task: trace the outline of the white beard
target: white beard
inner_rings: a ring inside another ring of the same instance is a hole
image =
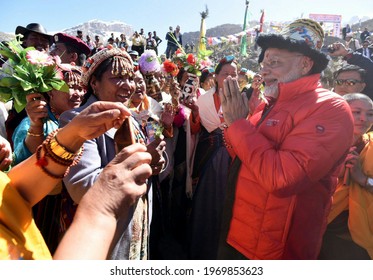
[[[294,81],[302,77],[300,65],[292,68],[290,72],[289,72],[280,79],[278,79],[276,83],[275,83],[270,86],[265,86],[264,90],[264,94],[266,97],[270,97],[277,98],[279,93],[278,88],[278,84],[281,83],[286,83]]]

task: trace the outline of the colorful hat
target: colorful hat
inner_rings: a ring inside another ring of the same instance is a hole
[[[90,53],[90,49],[86,43],[78,37],[69,35],[64,33],[58,33],[53,36],[53,38],[55,43],[63,43],[71,46],[75,48],[81,53],[85,53],[88,57]]]
[[[320,24],[310,19],[298,19],[291,23],[286,27],[285,27],[280,34],[268,34],[260,35],[257,40],[258,47],[261,47],[262,51],[259,57],[259,63],[263,60],[265,51],[269,48],[285,49],[291,52],[297,52],[311,58],[314,63],[311,73],[321,73],[326,67],[328,63],[328,59],[326,55],[320,51],[323,44],[324,36],[324,32]]]
[[[119,48],[113,48],[110,44],[108,47],[103,49],[92,56],[88,58],[82,67],[83,72],[82,79],[82,85],[88,86],[91,77],[94,72],[102,62],[109,58],[113,57],[112,68],[113,74],[118,74],[120,69],[122,75],[130,74],[134,75],[134,65],[132,60],[130,56],[126,51]]]

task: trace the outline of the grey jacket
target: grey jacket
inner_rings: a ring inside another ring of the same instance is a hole
[[[87,140],[84,144],[84,151],[80,161],[76,166],[71,167],[70,171],[64,179],[64,182],[70,195],[75,202],[78,204],[83,196],[94,183],[104,167],[116,156],[115,150],[114,137],[116,129],[112,128],[99,137],[91,140]],[[118,220],[118,230],[111,248],[113,249],[107,258],[116,260],[123,259],[129,259],[129,251],[130,241],[132,234],[131,225],[134,209],[132,206],[131,211],[127,217]],[[97,101],[96,97],[92,95],[84,105],[79,108],[67,111],[62,114],[59,119],[60,127],[65,126],[73,118],[88,106]],[[152,202],[152,190],[149,185],[148,200],[148,206],[149,212],[148,223],[150,229]]]

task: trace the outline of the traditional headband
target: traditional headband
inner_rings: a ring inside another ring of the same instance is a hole
[[[110,45],[107,48],[103,49],[92,56],[88,58],[82,67],[83,73],[81,80],[83,85],[88,86],[90,78],[94,72],[102,62],[111,57],[113,57],[112,68],[112,74],[117,75],[119,74],[119,69],[122,75],[127,75],[125,74],[134,75],[134,65],[132,60],[129,54],[123,49],[119,48],[115,48]]]

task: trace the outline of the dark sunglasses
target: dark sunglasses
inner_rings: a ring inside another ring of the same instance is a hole
[[[354,79],[337,79],[336,78],[335,83],[340,86],[344,84],[348,86],[352,86],[358,83],[363,83],[363,81],[361,81]]]

